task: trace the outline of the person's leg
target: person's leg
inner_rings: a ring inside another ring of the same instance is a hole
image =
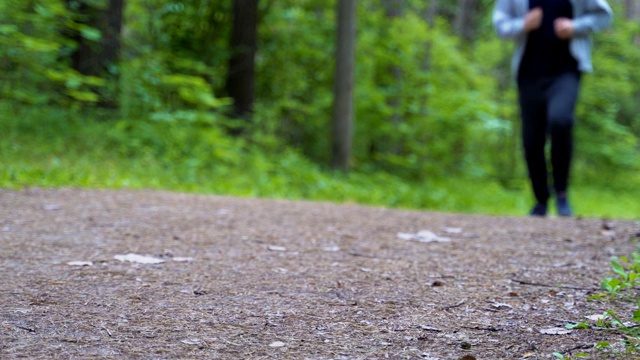
[[[519,81],[518,87],[519,91],[519,100],[522,122],[522,134],[524,153],[532,188],[537,204],[536,209],[531,213],[534,215],[546,215],[546,206],[549,196],[547,166],[545,156],[546,130],[547,129],[546,108],[546,102],[544,94],[543,81],[535,79],[527,79]]]
[[[551,161],[554,185],[553,187],[557,197],[558,213],[562,216],[567,216],[571,215],[571,210],[568,204],[566,195],[568,188],[571,163],[573,152],[573,126],[575,122],[574,113],[579,91],[580,73],[567,73],[557,77],[547,91],[548,101],[548,111],[547,116],[551,141]]]

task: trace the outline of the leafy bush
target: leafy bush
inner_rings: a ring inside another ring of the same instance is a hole
[[[330,155],[333,91],[336,1],[292,0],[260,2],[259,52],[257,58],[257,102],[253,121],[249,124],[225,117],[229,102],[224,91],[228,59],[232,1],[187,0],[178,2],[129,0],[118,79],[81,76],[69,67],[69,57],[76,45],[65,36],[67,30],[79,31],[86,39],[99,39],[102,34],[82,24],[59,0],[28,2],[8,0],[0,3],[0,95],[3,156],[16,164],[6,163],[3,184],[64,184],[64,179],[86,176],[80,183],[108,186],[118,183],[196,189],[299,197],[345,199],[396,206],[497,213],[525,213],[527,206],[527,183],[520,149],[519,120],[515,89],[509,67],[512,45],[496,38],[490,25],[490,2],[482,2],[475,40],[461,40],[449,26],[457,4],[441,3],[441,17],[429,25],[424,15],[429,2],[404,2],[405,12],[395,17],[385,12],[382,0],[374,0],[359,5],[355,101],[354,174],[340,175],[325,171]],[[576,160],[574,174],[577,207],[584,209],[584,214],[636,214],[637,205],[632,200],[639,184],[640,76],[635,67],[640,61],[640,48],[629,45],[638,38],[640,26],[617,15],[614,30],[596,37],[595,73],[585,77],[578,115]],[[102,161],[135,174],[108,176],[104,183],[84,165]],[[118,110],[99,109],[85,104],[98,102],[103,88],[121,90]],[[237,187],[225,178],[212,185],[205,185],[204,178],[243,174],[242,165],[265,183],[256,185],[249,180],[236,181]],[[225,132],[240,125],[247,127],[239,138],[230,138]],[[130,165],[148,164],[155,171],[144,175]],[[478,204],[487,198],[499,198],[508,206]],[[36,181],[36,171],[56,175]],[[394,188],[391,193],[377,187]]]
[[[576,323],[565,325],[571,329],[596,329],[602,331],[610,331],[620,335],[622,339],[619,344],[614,344],[604,341],[594,345],[598,350],[611,352],[615,354],[636,355],[640,354],[640,317],[640,292],[638,292],[638,285],[640,281],[640,246],[637,251],[632,253],[630,257],[614,257],[611,261],[611,268],[614,276],[605,278],[602,282],[602,287],[605,292],[591,296],[590,300],[601,299],[609,299],[617,308],[608,311],[595,319],[591,319]]]
[[[51,1],[28,2],[11,0],[0,2],[0,56],[0,73],[3,81],[0,90],[0,96],[4,99],[10,99],[18,103],[37,106],[48,103],[68,104],[72,101],[87,102],[91,103],[99,100],[98,96],[92,89],[106,85],[103,80],[96,77],[83,75],[71,69],[65,58],[69,56],[75,45],[62,35],[67,29],[80,29],[84,37],[101,36],[95,30],[79,24],[61,2]]]

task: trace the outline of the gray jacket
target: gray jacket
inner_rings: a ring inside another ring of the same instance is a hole
[[[613,15],[612,10],[606,0],[571,0],[573,8],[574,35],[570,43],[570,51],[578,63],[579,71],[584,72],[591,72],[593,68],[591,58],[592,45],[591,34],[596,31],[604,29],[611,25]],[[498,0],[493,13],[493,23],[499,37],[516,40],[516,49],[512,61],[512,70],[516,75],[523,56],[527,39],[527,35],[524,30],[525,17],[529,10],[529,0]]]

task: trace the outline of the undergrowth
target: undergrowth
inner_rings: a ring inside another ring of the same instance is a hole
[[[83,117],[81,112],[53,108],[41,109],[9,107],[5,104],[0,111],[0,188],[18,189],[24,187],[55,187],[155,189],[239,196],[360,203],[369,205],[451,212],[499,215],[524,215],[532,204],[524,176],[508,188],[491,179],[425,173],[424,181],[408,181],[394,174],[355,164],[355,170],[349,173],[336,172],[309,160],[293,149],[282,146],[277,140],[259,134],[236,139],[226,134],[222,125],[207,118],[188,117],[180,122],[148,119],[121,120],[108,118]],[[572,191],[574,206],[581,216],[627,219],[640,219],[640,204],[633,200],[640,197],[640,179],[626,178],[618,182],[599,185],[589,181],[578,182]]]
[[[638,286],[640,282],[640,245],[637,251],[633,252],[630,257],[622,256],[616,256],[610,262],[613,275],[604,279],[602,283],[603,291],[589,297],[589,300],[608,301],[611,307],[604,314],[586,317],[582,322],[566,324],[565,327],[569,329],[588,330],[609,332],[620,340],[614,343],[603,341],[598,343],[594,346],[602,355],[607,354],[615,358],[632,358],[636,359],[640,357],[640,290]],[[554,356],[559,359],[572,359],[590,356],[585,353],[581,353],[570,356],[555,352]],[[640,241],[640,233],[635,235],[632,241]]]

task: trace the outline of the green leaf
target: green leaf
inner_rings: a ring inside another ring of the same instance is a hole
[[[602,287],[611,294],[617,293],[621,288],[622,281],[616,278],[605,278],[602,283]]]
[[[71,89],[70,88],[67,92],[68,95],[77,100],[85,102],[95,102],[99,101],[99,96],[96,94],[92,92],[86,91],[82,91]]]
[[[18,27],[15,25],[0,25],[0,34],[2,34],[6,35],[14,33],[18,31]]]
[[[38,38],[26,36],[21,36],[22,44],[27,51],[38,52],[51,52],[58,51],[61,45],[50,41],[44,40]]]
[[[624,279],[628,279],[628,275],[626,271],[623,266],[619,263],[613,260],[611,262],[611,266],[614,272]]]
[[[559,359],[565,359],[564,355],[561,354],[557,352],[554,352],[553,355],[554,356]]]
[[[586,323],[582,322],[578,322],[580,323],[573,323],[575,324],[568,323],[570,324],[565,324],[565,328],[570,329],[588,329],[589,327]]]
[[[591,301],[592,300],[597,300],[605,298],[607,295],[604,293],[599,293],[592,295],[587,298],[587,300]]]
[[[603,342],[598,342],[595,346],[596,349],[599,350],[603,350],[611,346],[610,345],[608,342],[602,341]]]
[[[99,29],[83,24],[75,22],[68,22],[67,25],[69,28],[75,30],[79,32],[83,38],[93,41],[98,41],[102,38],[102,34]]]

